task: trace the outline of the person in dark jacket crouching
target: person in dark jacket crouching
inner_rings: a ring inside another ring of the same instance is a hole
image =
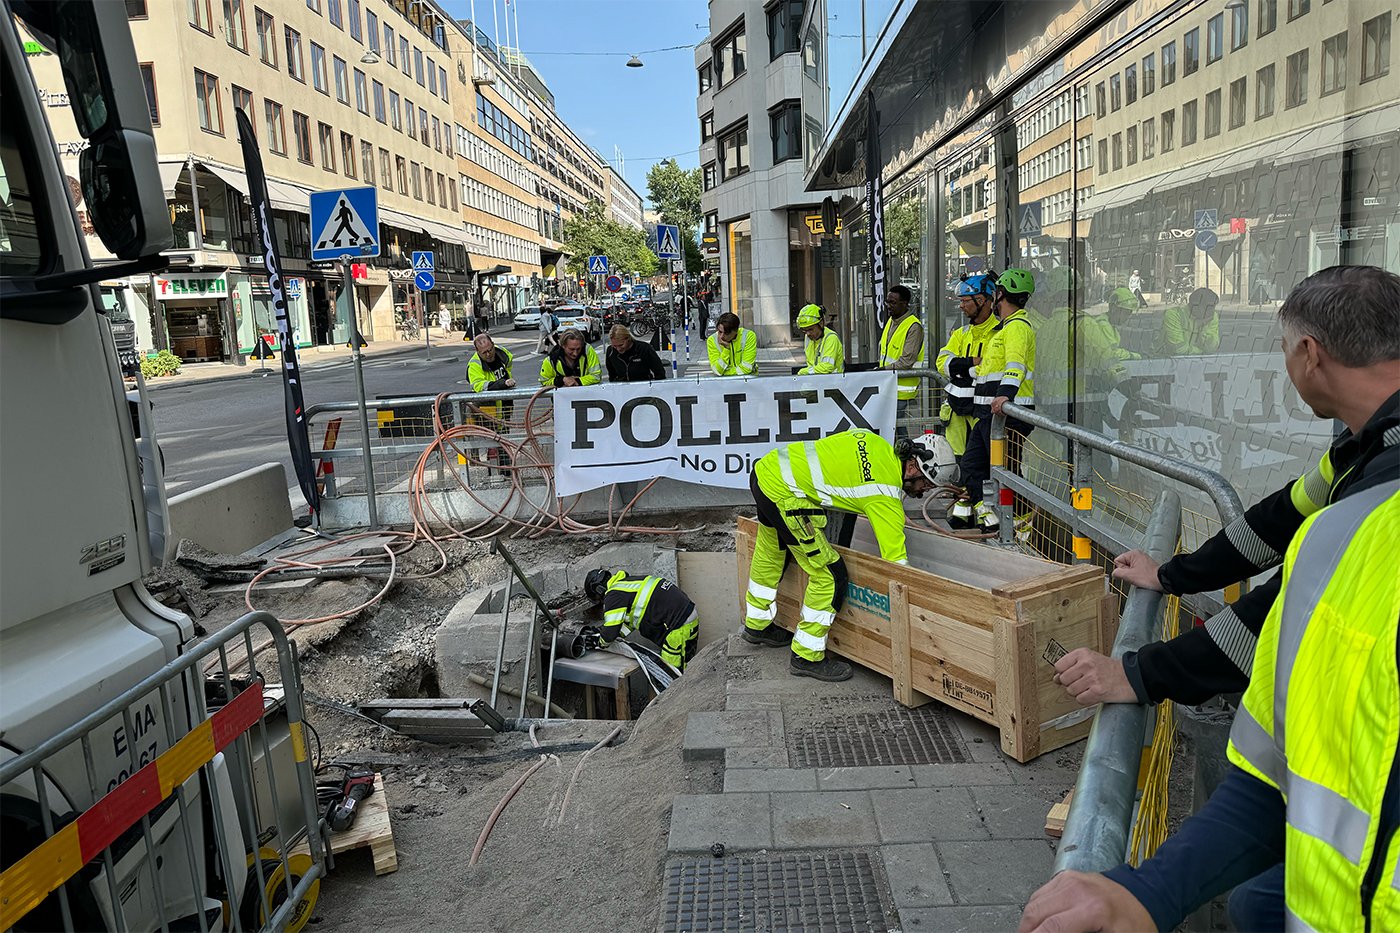
[[[610,344],[606,352],[606,366],[610,382],[627,382],[648,381],[666,378],[666,369],[657,353],[650,345],[636,341],[626,325],[614,324],[609,332]]]

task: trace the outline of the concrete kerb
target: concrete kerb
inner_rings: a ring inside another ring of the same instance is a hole
[[[265,378],[280,375],[281,369],[280,360],[269,360],[265,370],[251,361],[246,367],[233,364],[208,364],[211,368],[197,370],[184,375],[146,380],[147,392],[190,385],[229,382],[253,378]],[[308,355],[299,357],[299,367],[305,371],[317,371],[351,363],[354,359],[347,350],[324,360]],[[366,360],[372,360],[403,356],[424,351],[422,344],[401,345],[362,354]],[[432,363],[451,362],[465,358],[454,347],[441,356],[434,355]],[[298,353],[307,354],[305,347]],[[203,366],[207,364],[191,364],[191,366]],[[259,376],[266,371],[267,377]]]

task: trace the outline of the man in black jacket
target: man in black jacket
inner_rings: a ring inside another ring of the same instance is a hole
[[[1280,309],[1285,363],[1290,380],[1318,418],[1337,418],[1347,426],[1312,470],[1260,502],[1192,553],[1179,555],[1159,566],[1143,551],[1130,551],[1116,558],[1113,576],[1137,586],[1177,595],[1225,588],[1278,565],[1303,519],[1329,504],[1400,475],[1400,276],[1372,266],[1334,266],[1309,276],[1292,291]],[[1068,653],[1056,665],[1056,678],[1080,703],[1173,701],[1194,705],[1220,694],[1241,692],[1249,682],[1257,636],[1280,588],[1277,574],[1197,628],[1114,660],[1084,647]]]
[[[610,344],[606,352],[606,366],[610,382],[633,382],[666,379],[666,369],[658,354],[649,344],[636,342],[626,324],[614,324],[609,332]]]

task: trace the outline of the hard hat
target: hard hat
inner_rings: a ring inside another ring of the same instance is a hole
[[[995,282],[992,276],[985,274],[975,273],[962,275],[960,280],[954,288],[954,297],[959,298],[981,295],[992,296],[995,290]]]
[[[808,304],[800,309],[797,318],[797,325],[800,329],[804,329],[819,324],[823,323],[823,310],[818,304]]]
[[[589,598],[596,600],[601,600],[605,594],[611,574],[609,570],[603,568],[599,568],[589,572],[585,578],[584,591]]]
[[[1136,310],[1140,303],[1133,292],[1125,287],[1120,287],[1113,290],[1108,299],[1109,308]]]
[[[1033,295],[1035,290],[1034,277],[1028,270],[1011,268],[1005,271],[997,280],[996,284],[1007,293]]]
[[[915,438],[906,439],[908,443],[896,443],[896,452],[903,460],[914,459],[925,477],[933,484],[944,484],[956,482],[960,476],[954,452],[944,436],[928,433]]]

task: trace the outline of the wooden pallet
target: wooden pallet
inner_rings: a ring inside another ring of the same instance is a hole
[[[1045,826],[1045,833],[1054,838],[1062,838],[1074,792],[1071,788],[1062,800],[1051,807],[1047,814]]]
[[[393,837],[389,808],[382,775],[376,772],[373,794],[359,803],[356,818],[349,830],[330,834],[328,842],[331,855],[338,855],[349,850],[368,847],[371,851],[376,876],[395,872],[398,867],[397,855]],[[304,842],[298,851],[306,852],[307,848]]]

